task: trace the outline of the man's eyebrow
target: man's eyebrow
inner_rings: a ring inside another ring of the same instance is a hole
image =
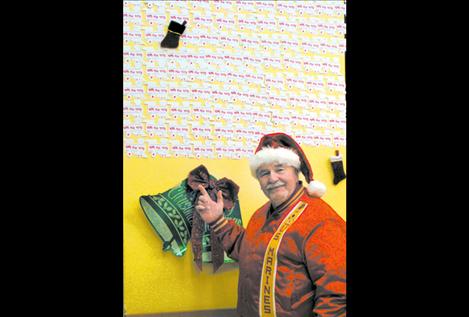
[[[269,170],[264,168],[263,169],[259,169],[257,170],[257,174],[260,174],[264,172],[268,172]]]
[[[279,167],[283,167],[286,165],[282,163],[279,163],[274,165],[275,168]]]

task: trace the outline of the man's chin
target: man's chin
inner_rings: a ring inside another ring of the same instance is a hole
[[[270,194],[269,197],[271,201],[272,202],[277,206],[284,202],[287,198],[287,196],[286,192],[277,190],[276,192]]]

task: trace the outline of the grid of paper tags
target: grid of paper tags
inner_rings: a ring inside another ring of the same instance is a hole
[[[336,147],[345,145],[346,126],[345,77],[344,63],[345,49],[345,20],[346,4],[341,1],[124,1],[124,153],[129,157],[176,157],[241,159],[251,155],[263,134],[275,132],[284,132],[291,135],[302,145]],[[181,24],[187,20],[186,28],[176,49],[161,48],[160,44],[165,36],[171,19]]]

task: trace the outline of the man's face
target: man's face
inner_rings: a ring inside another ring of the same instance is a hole
[[[289,196],[293,194],[299,180],[297,170],[293,167],[285,164],[273,163],[268,164],[263,164],[257,169],[256,174],[263,192],[269,199],[274,207],[276,207],[285,201]]]

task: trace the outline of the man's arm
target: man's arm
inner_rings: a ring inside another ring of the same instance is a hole
[[[325,221],[316,227],[307,238],[304,245],[305,259],[310,276],[316,288],[315,299],[315,304],[313,311],[317,317],[346,317],[346,239],[345,224],[332,219]]]
[[[232,219],[227,220],[223,217],[218,225],[211,226],[215,233],[218,238],[222,243],[224,249],[229,257],[235,260],[239,261],[239,254],[243,239],[244,239],[245,229],[239,225]]]

